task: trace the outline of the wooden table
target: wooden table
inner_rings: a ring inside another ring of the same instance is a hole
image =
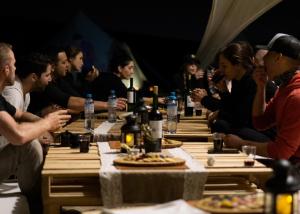
[[[71,149],[68,147],[50,147],[48,152],[42,172],[42,190],[44,205],[44,214],[50,214],[60,213],[60,207],[63,205],[91,205],[93,206],[102,204],[101,196],[99,192],[100,185],[99,182],[99,178],[100,160],[96,144],[94,143],[90,148],[89,153],[79,153],[79,149]]]
[[[252,183],[256,184],[258,188],[263,188],[266,181],[272,174],[272,169],[266,167],[258,161],[255,161],[255,165],[252,167],[245,167],[244,162],[246,155],[240,152],[239,154],[208,154],[208,149],[213,147],[213,142],[183,142],[182,148],[192,155],[192,157],[200,161],[205,167],[208,171],[209,175],[206,187],[206,194],[213,194],[223,192],[227,192],[231,189],[230,185],[234,183],[232,194],[237,193],[242,193],[241,189],[252,191]],[[213,156],[215,160],[215,164],[212,166],[208,166],[207,162],[208,156]],[[207,185],[210,183],[216,185]]]
[[[61,206],[79,206],[83,205],[88,206],[98,206],[102,205],[102,201],[100,191],[99,172],[101,165],[97,147],[95,143],[91,146],[89,153],[79,153],[79,149],[71,149],[68,147],[50,147],[45,162],[42,172],[42,186],[44,206],[45,213],[59,213]],[[208,155],[206,150],[213,144],[207,141],[210,134],[206,127],[205,120],[199,120],[191,119],[189,120],[182,120],[178,125],[178,132],[183,134],[194,135],[206,135],[206,142],[184,142],[183,147],[192,157],[201,161],[209,172],[208,181],[205,187],[204,195],[219,194],[226,192],[229,193],[244,193],[255,190],[256,187],[252,188],[252,181],[262,187],[266,179],[272,174],[272,170],[263,166],[262,164],[256,162],[254,167],[248,168],[243,166],[244,154],[220,154],[214,155],[216,163],[212,168],[206,165]],[[83,130],[83,120],[79,120],[65,127],[63,131],[68,130],[71,132]],[[111,130],[118,133],[121,123],[117,123],[116,127]],[[97,124],[102,122],[98,120]]]
[[[207,121],[203,119],[199,119],[198,120],[196,116],[186,120],[182,120],[178,123],[177,124],[177,130],[175,134],[164,133],[164,137],[184,141],[190,141],[188,142],[195,141],[211,141],[212,139],[212,135],[210,129],[207,125]]]

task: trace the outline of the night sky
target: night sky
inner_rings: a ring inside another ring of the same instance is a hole
[[[35,6],[38,9],[16,3],[21,10],[15,10],[12,8],[1,11],[1,20],[0,41],[4,41],[13,44],[16,52],[21,53],[35,49],[42,45],[64,29],[76,14],[81,11],[110,35],[119,40],[127,43],[131,48],[138,62],[150,81],[157,84],[163,85],[165,90],[170,90],[168,79],[173,73],[178,72],[184,56],[189,53],[195,53],[199,46],[208,18],[212,0],[201,0],[197,4],[171,5],[168,7],[160,7],[151,5],[135,6],[115,4],[114,6],[99,6],[98,2],[75,4],[63,2],[59,4],[55,4],[50,1],[44,1]],[[300,2],[297,0],[284,0],[253,23],[240,34],[237,39],[247,40],[252,44],[266,44],[271,37],[277,32],[291,33],[300,39],[300,18],[299,14]]]

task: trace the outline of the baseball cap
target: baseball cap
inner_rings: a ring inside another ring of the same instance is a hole
[[[293,59],[300,60],[300,41],[295,37],[291,35],[281,33],[277,33],[270,41],[267,46],[258,45],[257,48],[264,49],[271,51],[277,52],[282,54],[288,57]]]

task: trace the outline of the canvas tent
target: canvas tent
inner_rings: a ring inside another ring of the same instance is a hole
[[[108,34],[102,30],[99,26],[94,23],[84,14],[80,11],[67,26],[63,31],[56,35],[50,43],[56,44],[71,45],[75,45],[79,47],[83,50],[84,54],[84,60],[85,66],[89,66],[94,65],[103,71],[107,71],[107,67],[109,59],[110,52],[114,39]],[[134,80],[134,85],[137,89],[141,87],[142,83],[146,78],[135,59],[129,47],[124,43],[122,43],[123,47],[122,48],[134,59],[136,68],[133,76]],[[126,80],[123,82],[127,85],[130,83]]]
[[[197,58],[199,58],[204,68],[208,66],[213,60],[218,50],[234,39],[241,31],[263,14],[281,1],[282,0],[253,0],[249,1],[237,0],[213,0],[211,11],[208,23],[199,48],[197,52]]]

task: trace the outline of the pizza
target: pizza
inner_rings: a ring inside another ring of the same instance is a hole
[[[123,159],[126,161],[130,161],[145,162],[173,162],[177,160],[174,158],[164,154],[158,153],[145,153],[147,154],[130,155],[129,155]]]
[[[264,203],[263,196],[262,194],[251,194],[249,195],[219,195],[207,197],[195,203],[195,206],[207,211],[214,213],[262,213],[263,211],[263,207]]]
[[[185,161],[184,159],[173,157],[160,153],[147,153],[145,154],[130,154],[124,157],[121,157],[114,160],[114,164],[118,165],[135,166],[156,166],[154,167],[163,166],[171,166],[184,165]]]

